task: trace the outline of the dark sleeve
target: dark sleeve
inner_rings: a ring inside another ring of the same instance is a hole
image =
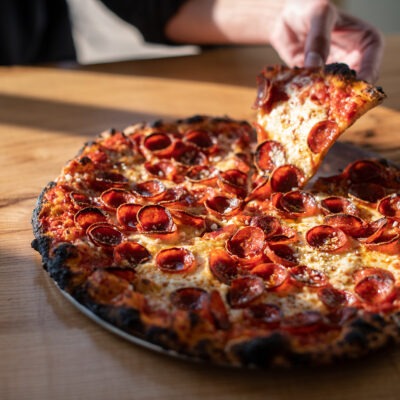
[[[65,0],[0,0],[0,64],[4,65],[21,64],[29,64],[41,62],[54,62],[68,60],[75,60],[76,56],[68,10]]]
[[[105,5],[122,19],[135,26],[142,34],[147,42],[166,43],[170,43],[164,32],[166,24],[171,17],[176,13],[181,5],[188,0],[101,0]]]

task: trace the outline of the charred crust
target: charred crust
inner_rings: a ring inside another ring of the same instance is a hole
[[[285,356],[289,350],[289,341],[285,336],[279,333],[272,333],[270,336],[255,338],[241,343],[235,344],[232,348],[233,353],[237,356],[241,364],[245,366],[267,367],[273,364],[276,357],[281,356]]]
[[[325,73],[329,74],[338,75],[339,75],[347,79],[356,79],[356,74],[355,70],[351,69],[347,64],[343,63],[334,63],[330,64],[325,65]]]
[[[66,261],[77,256],[77,250],[75,246],[69,243],[62,243],[54,249],[51,257],[46,264],[48,273],[57,283],[61,289],[66,289],[71,281],[72,276],[71,272],[66,264]]]
[[[195,115],[185,119],[181,119],[177,121],[178,124],[181,123],[193,124],[205,122],[204,121],[208,118],[203,115]]]

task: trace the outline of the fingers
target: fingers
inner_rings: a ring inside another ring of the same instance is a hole
[[[337,16],[336,9],[328,2],[320,2],[314,6],[310,27],[306,40],[304,51],[305,56],[304,61],[304,67],[320,67],[324,64],[329,54],[331,38],[331,34],[336,22]]]

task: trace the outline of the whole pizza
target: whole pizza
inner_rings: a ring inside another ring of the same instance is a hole
[[[385,161],[373,159],[355,160],[337,175],[311,180],[329,149],[343,131],[364,113],[382,101],[385,96],[382,90],[356,78],[355,73],[343,64],[334,64],[322,69],[289,68],[281,66],[267,67],[259,76],[256,102],[257,118],[251,123],[223,117],[199,116],[179,120],[137,124],[120,131],[110,129],[84,145],[79,154],[67,163],[58,177],[43,189],[33,215],[34,247],[41,254],[44,268],[61,289],[91,313],[130,337],[182,356],[228,365],[265,367],[271,365],[320,364],[361,356],[400,338],[400,170]]]

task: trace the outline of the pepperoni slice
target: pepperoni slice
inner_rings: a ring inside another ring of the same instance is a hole
[[[184,136],[184,140],[193,144],[203,149],[207,149],[213,146],[214,142],[210,132],[202,129],[193,129],[195,130],[190,130],[185,133]]]
[[[111,187],[122,187],[126,186],[129,182],[129,181],[126,177],[119,173],[115,172],[100,171],[96,173],[95,178],[94,185],[94,189],[105,189]]]
[[[307,267],[307,266],[300,265],[290,269],[290,278],[293,283],[300,286],[317,287],[322,287],[327,285],[328,279],[326,275],[321,271]]]
[[[171,180],[178,183],[178,182],[183,181],[183,177],[179,177],[178,169],[171,161],[167,160],[159,160],[161,161],[153,162],[148,161],[144,163],[145,169],[152,175],[160,179]]]
[[[164,272],[171,273],[179,273],[186,272],[194,268],[196,264],[195,258],[192,252],[187,249],[183,248],[177,248],[175,247],[162,250],[157,254],[156,259],[156,263],[160,270]]]
[[[239,199],[222,196],[216,196],[206,200],[204,204],[207,210],[211,213],[218,216],[229,217],[234,215],[238,213],[241,209],[242,203]]]
[[[349,293],[342,290],[337,289],[331,286],[321,288],[318,292],[318,296],[321,301],[328,309],[332,310],[336,310],[341,309],[347,306],[349,302]]]
[[[339,128],[336,122],[328,120],[324,120],[317,123],[313,126],[308,136],[307,141],[308,146],[314,154],[318,154],[326,152],[329,148],[334,142],[339,135]]]
[[[272,86],[272,82],[262,74],[257,75],[257,96],[253,107],[257,109],[262,107],[269,102],[270,96],[271,96]]]
[[[244,310],[244,316],[252,321],[252,323],[258,323],[271,329],[278,328],[282,319],[282,313],[278,305],[272,304],[256,304],[252,305]]]
[[[368,268],[362,272],[358,272],[358,277],[365,275],[363,278],[359,279],[354,289],[355,293],[365,302],[371,304],[379,304],[383,302],[393,293],[395,280],[393,276],[389,271],[383,270],[376,268],[372,268],[372,270],[368,270]]]
[[[304,182],[304,176],[302,172],[296,167],[292,165],[284,165],[275,169],[272,174],[270,178],[270,185],[273,192],[288,192],[294,189],[302,186]]]
[[[230,237],[236,232],[237,228],[237,226],[233,224],[229,224],[222,227],[217,224],[213,221],[209,221],[209,228],[207,228],[211,231],[204,233],[203,238],[207,240],[211,240],[215,239],[222,240],[228,239]]]
[[[205,154],[201,151],[200,151],[198,147],[189,143],[184,143],[180,141],[177,141],[174,149],[173,158],[178,162],[186,166],[203,165],[207,163],[207,158]]]
[[[285,317],[281,323],[281,328],[294,334],[307,334],[320,328],[324,324],[324,320],[321,313],[317,311],[306,311],[298,313]]]
[[[116,213],[117,219],[119,223],[120,224],[126,228],[134,230],[136,230],[138,221],[137,218],[138,211],[140,210],[142,206],[138,204],[131,203],[127,203],[119,206]]]
[[[123,238],[122,234],[117,227],[111,224],[105,223],[99,222],[101,223],[96,223],[92,225],[87,229],[87,233],[89,238],[95,245],[99,246],[108,247],[112,247],[117,245],[122,242]]]
[[[362,201],[369,203],[376,203],[382,198],[386,195],[386,191],[381,185],[374,183],[365,182],[363,183],[359,183],[350,185],[348,192],[350,196]]]
[[[260,258],[263,254],[263,250],[265,246],[265,236],[263,232],[260,228],[254,227],[245,227],[240,229],[227,241],[226,246],[228,253],[239,258],[239,259],[249,261],[253,261]]]
[[[359,213],[356,206],[349,200],[345,198],[338,196],[333,196],[325,198],[321,202],[321,207],[325,213],[330,214],[343,213],[357,216]]]
[[[140,208],[137,213],[136,217],[138,221],[138,226],[139,230],[143,232],[154,233],[168,233],[176,231],[176,226],[168,209],[162,206],[158,205],[148,205]]]
[[[172,304],[177,308],[181,310],[195,312],[203,310],[208,307],[209,303],[209,294],[204,290],[199,288],[193,287],[185,287],[176,290],[170,294],[170,299]]]
[[[209,166],[201,165],[197,165],[189,168],[186,174],[186,179],[192,182],[206,184],[211,183],[216,180],[218,175],[218,171],[214,168]]]
[[[230,325],[229,316],[224,302],[219,292],[215,290],[210,292],[209,305],[210,303],[210,310],[215,326],[219,329],[225,330],[229,329]]]
[[[380,200],[378,204],[377,209],[381,214],[385,216],[394,218],[399,220],[400,218],[400,194],[394,193],[388,196],[387,196]]]
[[[266,289],[274,289],[279,287],[287,280],[289,276],[288,269],[283,266],[284,265],[273,263],[264,263],[258,265],[251,270],[251,274],[258,276],[263,279]]]
[[[299,236],[297,232],[294,228],[289,227],[285,225],[282,225],[279,233],[275,234],[267,239],[268,244],[286,244],[295,243],[299,240]]]
[[[366,229],[366,225],[362,219],[353,215],[346,214],[342,213],[337,213],[339,214],[335,214],[327,215],[324,219],[324,223],[331,226],[341,229],[345,233],[353,237],[359,237],[363,235]]]
[[[279,219],[275,217],[266,215],[262,216],[255,216],[251,218],[250,222],[250,226],[261,228],[263,231],[266,239],[275,235],[281,232],[281,224]]]
[[[306,239],[308,244],[318,250],[331,253],[341,251],[345,249],[348,243],[348,240],[344,232],[340,229],[332,226],[326,225],[319,225],[310,229],[306,234]]]
[[[268,243],[265,250],[266,254],[271,261],[277,264],[280,264],[286,267],[291,267],[297,265],[298,261],[294,251],[291,247],[286,244],[280,244]]]
[[[372,160],[358,160],[351,164],[345,169],[344,173],[349,179],[353,183],[361,183],[370,182],[381,183],[384,176],[382,165]]]
[[[313,195],[310,193],[298,190],[285,193],[280,197],[279,202],[280,209],[285,212],[292,217],[303,217],[315,215],[318,213],[317,203]]]
[[[264,179],[260,182],[258,182],[258,184],[254,187],[249,195],[246,199],[246,201],[255,200],[253,199],[266,200],[271,195],[271,191],[270,182],[268,179]]]
[[[227,295],[228,302],[232,308],[242,308],[246,307],[262,295],[265,289],[263,280],[256,276],[243,276],[237,278],[232,281]]]
[[[71,192],[70,193],[70,197],[71,199],[76,205],[86,207],[84,206],[89,206],[91,203],[91,201],[89,197],[82,193],[81,193],[73,191]]]
[[[102,193],[100,197],[102,202],[107,208],[112,209],[116,209],[122,204],[130,202],[133,198],[132,193],[127,190],[119,188],[110,188]]]
[[[151,200],[160,199],[164,193],[166,189],[164,185],[161,181],[157,180],[149,180],[144,182],[138,183],[132,188],[133,193],[138,196],[146,199]]]
[[[74,219],[75,223],[81,227],[85,230],[91,225],[97,223],[106,222],[107,218],[105,214],[104,214],[102,210],[96,207],[87,207],[80,210],[75,214]]]
[[[167,134],[162,132],[154,132],[146,137],[143,142],[144,147],[148,150],[155,153],[159,156],[166,155],[170,153],[172,145],[172,141],[171,136]]]
[[[205,231],[206,227],[206,222],[204,217],[194,215],[184,211],[178,210],[171,210],[171,213],[176,224],[194,230],[200,235]]]
[[[229,193],[232,193],[237,196],[243,198],[247,195],[247,174],[236,169],[231,169],[226,171],[220,172],[219,176],[218,183],[221,189]]]
[[[371,235],[362,241],[367,249],[372,250],[383,252],[389,254],[400,254],[400,228],[397,220],[384,218],[374,222],[378,227]]]
[[[255,165],[261,172],[266,173],[272,172],[275,168],[284,165],[286,162],[286,156],[285,151],[282,145],[278,142],[272,140],[268,140],[258,145],[258,146],[255,152]]]
[[[221,282],[226,284],[230,284],[232,280],[237,277],[238,270],[236,261],[231,258],[227,252],[222,249],[213,249],[210,254],[209,259],[209,266],[210,270],[215,277]]]
[[[114,261],[119,265],[134,267],[140,264],[148,261],[151,257],[149,251],[143,246],[138,243],[134,242],[122,242],[115,247],[113,251]]]

